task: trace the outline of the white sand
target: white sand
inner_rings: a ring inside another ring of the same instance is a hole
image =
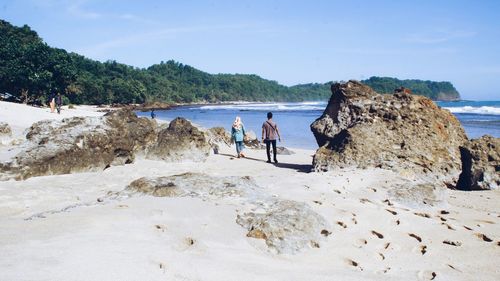
[[[0,182],[0,280],[432,280],[500,280],[499,260],[500,256],[500,228],[499,191],[469,192],[447,191],[448,202],[440,206],[412,209],[400,204],[389,206],[382,201],[388,198],[386,186],[402,180],[398,174],[380,169],[348,169],[327,173],[305,173],[315,151],[293,149],[297,154],[279,157],[281,167],[265,163],[263,151],[246,150],[248,159],[231,159],[234,148],[223,147],[220,155],[211,155],[205,163],[166,163],[158,161],[139,160],[133,164],[110,168],[102,172],[40,177],[19,181]],[[246,237],[247,231],[234,221],[242,207],[237,201],[139,196],[116,198],[107,195],[109,191],[121,191],[133,180],[143,176],[167,176],[190,171],[205,173],[216,176],[250,176],[270,194],[280,198],[305,202],[328,221],[332,234],[320,243],[320,249],[311,248],[294,255],[278,255],[270,253],[262,240]],[[60,115],[22,105],[0,103],[0,121],[7,121],[18,133],[40,119],[76,115],[92,115],[101,114],[89,109],[66,110]],[[443,245],[443,240],[460,241],[462,246]],[[484,234],[494,241],[488,243],[475,234]],[[447,210],[450,214],[440,214],[440,210]],[[429,218],[413,214],[426,213]],[[376,233],[382,234],[384,238],[377,238]]]

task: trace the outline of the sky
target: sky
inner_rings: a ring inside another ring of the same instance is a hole
[[[210,73],[234,73],[255,74],[288,86],[303,83],[356,79],[360,80],[375,76],[379,76],[452,82],[465,100],[500,100],[500,1],[446,0],[394,1],[334,1],[286,1],[282,0],[198,1],[191,0],[177,1],[146,0],[142,1],[114,0],[82,0],[78,1],[50,0],[0,0],[0,18],[17,26],[28,25],[40,35],[48,45],[74,52],[99,61],[113,60],[141,68],[172,59]]]

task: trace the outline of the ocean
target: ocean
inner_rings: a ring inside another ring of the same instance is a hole
[[[273,120],[277,123],[282,136],[282,142],[278,145],[294,148],[316,149],[317,145],[309,126],[316,118],[320,117],[327,104],[326,100],[318,102],[282,103],[242,103],[226,105],[208,105],[182,106],[169,110],[155,111],[158,119],[169,121],[177,117],[183,117],[206,128],[221,126],[229,130],[236,116],[240,116],[247,131],[254,131],[260,140],[262,123],[266,120],[266,113],[270,111],[274,114]],[[500,138],[500,101],[459,101],[455,102],[437,102],[438,105],[451,111],[461,122],[469,138],[477,138],[485,134]],[[150,117],[150,112],[136,112],[140,116]]]

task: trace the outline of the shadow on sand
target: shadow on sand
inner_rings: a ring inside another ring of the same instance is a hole
[[[303,164],[283,163],[282,162],[275,164],[276,163],[269,164],[275,166],[279,168],[290,169],[296,170],[297,172],[306,173],[310,173],[312,170],[312,165],[310,164]],[[241,159],[246,159],[254,161],[262,162],[267,163],[267,161],[266,160],[249,157],[245,157]],[[229,154],[219,153],[219,155],[221,155],[232,158],[237,158],[233,155]]]

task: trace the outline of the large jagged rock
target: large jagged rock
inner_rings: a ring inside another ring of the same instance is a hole
[[[158,135],[158,141],[148,149],[147,156],[148,159],[172,161],[181,161],[185,160],[200,161],[204,161],[208,156],[210,152],[211,146],[205,133],[194,126],[186,119],[179,117],[170,122],[168,128],[161,130]]]
[[[500,185],[500,138],[496,138],[486,135],[478,139],[474,139],[465,145],[460,147],[460,150],[462,162],[462,172],[457,183],[456,188],[462,190],[474,190],[497,189]]]
[[[255,212],[244,213],[243,215],[238,215],[236,222],[248,230],[247,236],[259,239],[264,239],[269,248],[279,254],[294,254],[306,247],[320,247],[319,241],[329,234],[327,223],[320,215],[310,209],[308,205],[299,202],[287,200],[275,201],[263,212],[259,213]]]
[[[380,95],[367,86],[356,81],[350,81],[343,84],[338,83],[331,85],[332,95],[323,115],[311,124],[311,129],[320,147],[315,154],[313,162],[314,170],[323,171],[339,167],[355,166],[360,167],[380,167],[417,175],[423,173],[435,175],[442,175],[448,180],[452,178],[456,179],[461,168],[459,147],[468,141],[464,131],[459,122],[449,111],[439,108],[429,98],[409,94],[404,91],[390,95]]]
[[[119,165],[133,162],[137,151],[143,150],[151,143],[156,141],[155,123],[145,118],[138,118],[133,112],[122,110],[112,112],[100,117],[79,117],[67,118],[60,121],[52,120],[46,120],[35,123],[30,127],[26,136],[27,140],[22,149],[10,162],[0,164],[1,179],[14,178],[18,180],[36,176],[55,174],[65,174],[77,172],[102,170],[113,165]]]

